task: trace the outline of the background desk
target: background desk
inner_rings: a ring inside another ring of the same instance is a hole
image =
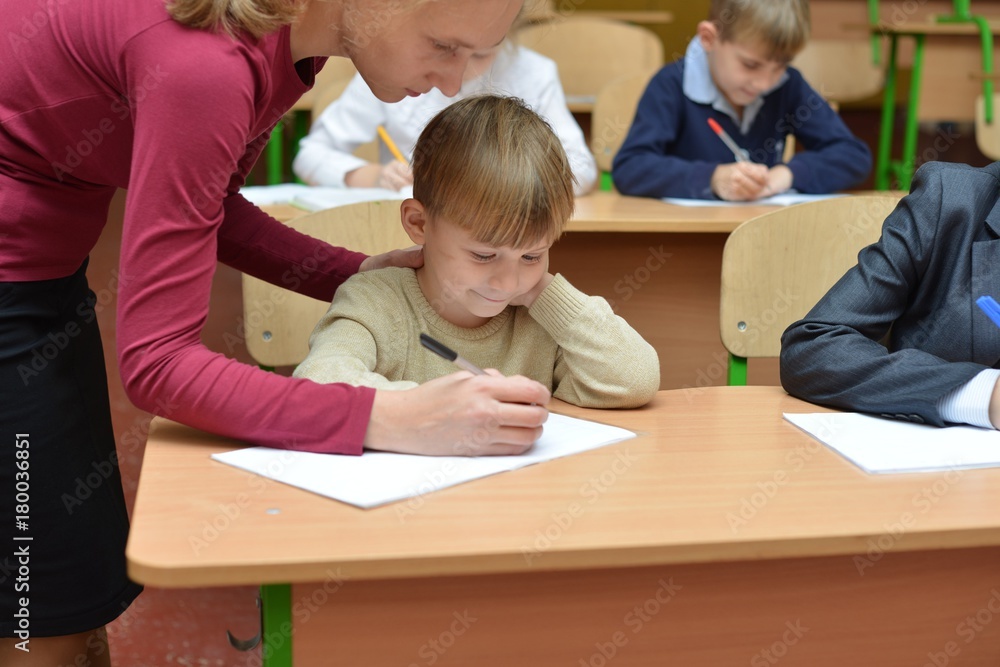
[[[551,251],[551,271],[560,272],[585,293],[605,297],[618,315],[626,319],[659,353],[661,369],[661,389],[668,389],[725,384],[726,354],[719,337],[719,305],[722,250],[729,233],[742,222],[774,208],[768,206],[686,207],[672,205],[653,199],[622,196],[616,193],[598,192],[577,199],[575,213],[564,234]],[[749,372],[750,381],[756,384],[778,384],[777,362],[773,360],[754,360]]]
[[[932,654],[952,665],[997,665],[1000,650],[1000,469],[870,477],[781,419],[781,411],[819,411],[769,386],[662,392],[651,406],[635,411],[560,410],[637,430],[638,439],[432,493],[414,500],[365,511],[272,482],[209,460],[208,455],[239,444],[156,419],[147,445],[127,553],[131,578],[153,587],[183,587],[271,582],[321,582],[292,588],[297,665],[460,665],[464,666],[665,665],[703,666],[774,664],[820,667],[923,666]]]

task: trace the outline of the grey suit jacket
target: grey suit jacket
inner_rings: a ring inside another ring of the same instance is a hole
[[[1000,360],[1000,330],[974,303],[981,294],[1000,298],[1000,161],[981,169],[950,163],[926,163],[916,173],[911,191],[884,222],[880,240],[859,252],[858,263],[839,280],[805,318],[791,325],[783,334],[780,367],[782,385],[790,394],[817,404],[940,425],[944,423],[936,407],[937,400],[988,367],[997,367]]]

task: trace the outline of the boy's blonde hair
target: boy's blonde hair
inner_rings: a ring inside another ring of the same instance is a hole
[[[168,0],[166,7],[172,18],[183,25],[195,28],[223,31],[231,35],[247,34],[257,39],[287,24],[291,24],[304,6],[302,0]]]
[[[769,58],[773,60],[790,61],[805,45],[809,38],[810,28],[810,16],[808,0],[711,0],[710,20],[718,26],[720,38],[724,41],[758,42],[770,51]]]
[[[563,147],[547,123],[518,98],[492,95],[482,95],[462,99],[439,112],[423,130],[415,146],[413,160],[414,196],[424,207],[429,218],[446,220],[470,232],[476,241],[497,247],[523,248],[541,241],[555,242],[572,213],[574,204],[573,175]]]

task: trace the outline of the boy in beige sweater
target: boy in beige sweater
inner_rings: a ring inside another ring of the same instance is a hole
[[[515,97],[481,96],[462,100],[444,109],[426,126],[416,144],[413,161],[414,197],[401,203],[402,225],[413,242],[423,246],[425,264],[419,269],[390,268],[356,274],[339,288],[330,308],[311,334],[309,354],[294,374],[321,383],[342,382],[385,389],[407,389],[455,370],[451,364],[421,347],[419,333],[427,333],[478,366],[509,375],[525,375],[550,388],[554,397],[584,407],[613,408],[637,407],[649,402],[659,387],[659,363],[656,351],[600,298],[583,295],[562,276],[548,273],[548,253],[573,211],[573,177],[565,153],[548,124]]]

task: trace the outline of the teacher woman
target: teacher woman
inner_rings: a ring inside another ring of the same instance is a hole
[[[456,373],[403,393],[315,383],[265,372],[210,351],[200,341],[216,262],[328,302],[339,284],[359,270],[422,263],[419,248],[369,257],[291,231],[247,202],[238,192],[277,121],[310,86],[328,56],[348,56],[379,99],[389,102],[439,89],[448,96],[458,92],[469,55],[500,44],[520,9],[518,0],[0,0],[5,33],[0,40],[0,377],[0,663],[6,665],[110,664],[102,627],[125,610],[141,589],[126,578],[124,554],[128,523],[118,470],[95,302],[85,276],[88,255],[102,231],[115,188],[127,189],[119,274],[116,343],[120,373],[130,399],[142,409],[209,431],[275,448],[357,454],[364,448],[430,454],[503,454],[523,452],[540,434],[549,396],[546,388],[526,379]],[[63,501],[96,471],[102,479],[82,503]]]

